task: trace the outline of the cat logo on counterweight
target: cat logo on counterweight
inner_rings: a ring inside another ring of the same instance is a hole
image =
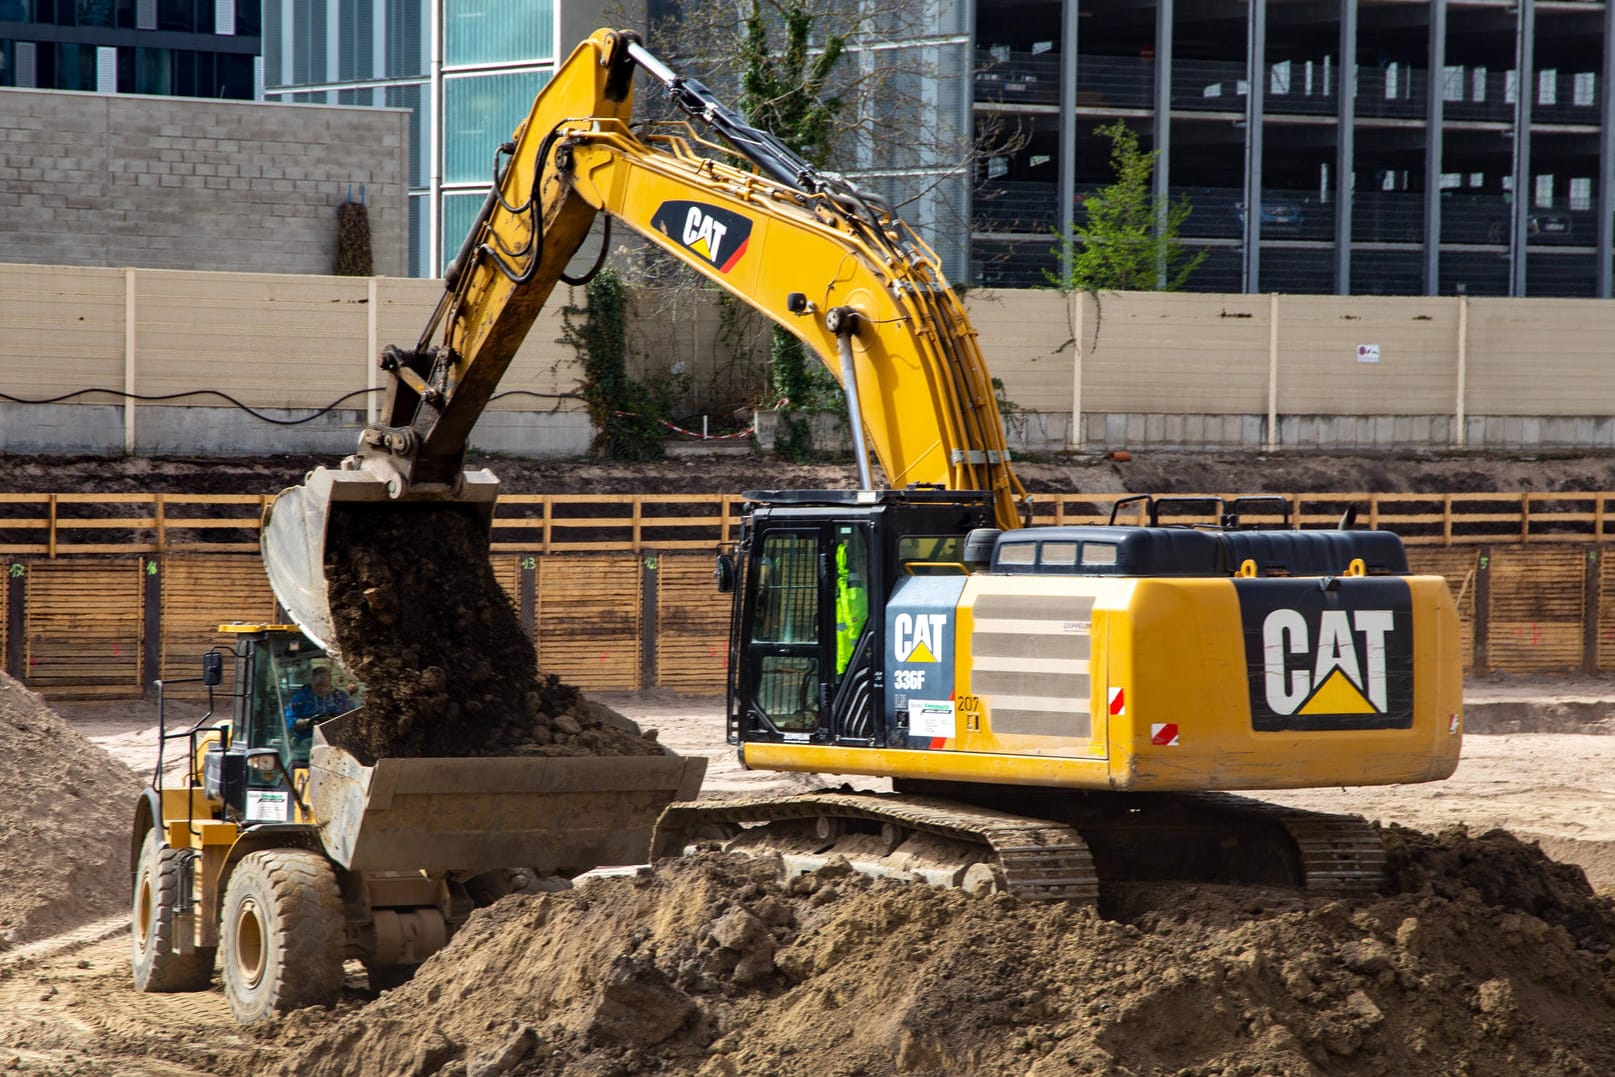
[[[1237,580],[1242,613],[1253,725],[1259,731],[1407,728],[1412,724],[1413,683],[1411,599],[1405,581],[1393,579],[1351,579],[1326,592],[1314,582],[1294,580]]]

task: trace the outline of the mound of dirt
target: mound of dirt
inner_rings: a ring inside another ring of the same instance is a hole
[[[0,887],[0,947],[34,940],[127,909],[130,894],[129,829],[141,782],[128,768],[71,728],[42,698],[0,672],[0,862],[5,866],[4,885]]]
[[[406,985],[328,1027],[326,1014],[300,1013],[284,1029],[300,1042],[281,1072],[292,1077],[337,1077],[360,1059],[376,1074],[511,1075],[664,1073],[701,1075],[1190,1073],[1195,1074],[1581,1074],[1615,1072],[1615,908],[1567,870],[1501,832],[1471,838],[1459,830],[1432,836],[1393,828],[1386,837],[1394,867],[1388,894],[1351,904],[1271,889],[1153,885],[1116,888],[1104,912],[866,880],[834,865],[780,886],[771,863],[705,855],[664,864],[655,875],[597,880],[570,892],[512,897],[480,913]]]
[[[663,746],[612,711],[584,700],[576,690],[537,672],[535,650],[489,564],[487,531],[466,512],[432,505],[405,505],[334,512],[328,529],[326,573],[336,641],[346,667],[368,686],[360,710],[342,735],[342,745],[367,764],[383,757],[455,757],[522,754],[590,756],[663,754]]]

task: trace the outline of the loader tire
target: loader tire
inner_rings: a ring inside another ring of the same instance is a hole
[[[210,986],[216,947],[196,947],[185,953],[178,952],[179,934],[175,908],[182,884],[181,874],[190,867],[182,851],[164,845],[158,828],[147,832],[135,874],[131,913],[132,965],[134,983],[138,991],[156,993],[206,990]]]
[[[344,935],[343,905],[337,881],[329,863],[318,854],[296,848],[251,852],[236,866],[227,887],[222,915],[220,955],[225,992],[238,1022],[252,1023],[305,1006],[334,1004],[343,983]]]

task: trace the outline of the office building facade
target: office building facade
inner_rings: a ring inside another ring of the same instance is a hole
[[[0,86],[8,87],[252,100],[259,96],[260,0],[0,0]]]
[[[1083,199],[1110,180],[1110,144],[1098,130],[1119,119],[1157,156],[1154,193],[1192,205],[1180,234],[1207,257],[1188,285],[1201,291],[1578,296],[1611,296],[1615,97],[1606,91],[1615,66],[1615,4],[1591,0],[1145,0],[942,0],[892,33],[856,36],[846,66],[860,78],[881,69],[905,72],[870,108],[889,108],[839,151],[836,166],[892,200],[939,253],[951,278],[979,285],[1040,286],[1061,266],[1056,233],[1084,220]],[[601,5],[551,0],[270,0],[264,11],[264,81],[267,100],[384,105],[411,109],[411,272],[434,276],[452,253],[491,177],[492,155],[573,44],[603,20]],[[974,132],[989,149],[973,156],[957,149]],[[652,0],[651,19],[668,15],[666,2]]]
[[[1083,217],[1082,200],[1109,179],[1109,142],[1095,131],[1119,118],[1158,154],[1154,191],[1194,206],[1180,233],[1209,256],[1188,285],[1195,290],[1377,294],[1611,296],[1611,175],[1615,168],[1615,33],[1611,3],[1544,0],[1245,2],[1241,0],[1019,0],[981,1],[975,15],[974,105],[979,123],[1010,121],[1028,133],[1023,148],[979,161],[972,216],[972,274],[979,284],[1038,285],[1058,262],[1049,233]]]
[[[410,273],[417,276],[437,276],[468,229],[492,178],[494,152],[527,114],[533,100],[577,41],[595,28],[599,5],[574,6],[569,13],[555,0],[266,0],[264,44],[265,99],[274,101],[403,107],[411,112],[410,185]]]

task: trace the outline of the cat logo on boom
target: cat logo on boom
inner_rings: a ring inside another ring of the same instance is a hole
[[[1253,726],[1260,731],[1409,728],[1412,723],[1412,616],[1410,595],[1405,583],[1396,579],[1344,580],[1340,588],[1324,591],[1311,581],[1237,580],[1242,610]]]
[[[668,200],[659,206],[652,218],[651,224],[664,235],[709,263],[722,273],[728,274],[746,252],[753,223],[749,218],[717,206],[688,200]]]

